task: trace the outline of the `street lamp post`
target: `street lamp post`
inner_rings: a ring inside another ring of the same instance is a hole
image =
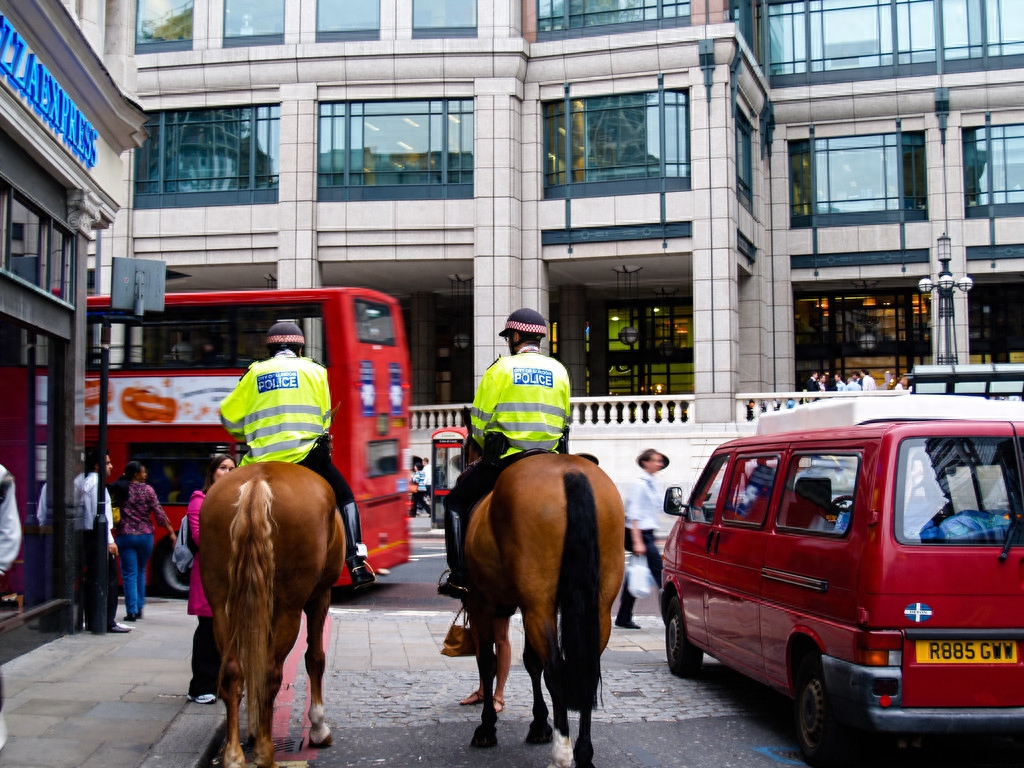
[[[937,240],[940,269],[936,282],[926,275],[919,281],[918,286],[921,293],[931,293],[934,289],[938,296],[938,305],[936,329],[938,336],[936,363],[940,365],[952,365],[958,363],[957,347],[954,327],[955,313],[953,297],[956,288],[966,294],[973,288],[973,280],[968,276],[955,280],[949,268],[951,257],[951,240],[944,232]]]

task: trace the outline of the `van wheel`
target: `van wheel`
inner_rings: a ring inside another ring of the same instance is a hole
[[[703,660],[703,651],[690,643],[686,635],[684,620],[678,596],[673,596],[669,603],[666,614],[666,651],[667,659],[670,670],[674,675],[687,678],[696,676],[700,671]]]
[[[183,573],[179,572],[172,558],[172,548],[168,536],[155,548],[150,561],[150,574],[153,587],[157,593],[166,596],[180,598],[185,598],[189,595],[190,581],[190,571]]]
[[[798,670],[794,704],[794,710],[797,738],[802,754],[809,765],[822,768],[826,766],[846,766],[852,763],[856,755],[852,730],[836,721],[825,687],[820,659],[816,653],[803,657]]]

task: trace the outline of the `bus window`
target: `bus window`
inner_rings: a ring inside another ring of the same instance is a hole
[[[391,312],[386,305],[373,302],[363,299],[356,299],[354,303],[355,309],[358,341],[366,343],[394,346],[395,340]]]
[[[368,446],[368,458],[367,473],[369,477],[379,477],[397,473],[399,464],[399,442],[394,440],[370,442]]]
[[[217,306],[175,306],[162,313],[149,314],[142,318],[117,316],[111,318],[110,370],[130,369],[137,370],[183,367],[196,368],[243,368],[267,356],[266,331],[281,319],[293,320],[303,328],[306,343],[303,354],[325,365],[329,364],[320,305],[316,303],[271,305],[229,304]],[[90,318],[88,366],[91,371],[100,367],[100,324],[97,318]]]
[[[159,501],[163,504],[187,504],[193,491],[202,489],[205,471],[210,460],[215,454],[222,453],[238,457],[238,451],[224,444],[175,442],[171,443],[131,443],[128,447],[128,459],[141,462],[148,470],[147,482],[155,489]],[[124,467],[115,467],[115,478],[120,474]]]

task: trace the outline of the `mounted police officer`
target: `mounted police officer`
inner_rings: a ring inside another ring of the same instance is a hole
[[[231,435],[247,442],[250,451],[241,460],[242,465],[256,462],[277,461],[300,464],[314,471],[326,480],[334,491],[346,536],[346,562],[354,588],[374,583],[375,576],[366,561],[367,550],[361,539],[361,526],[359,513],[352,490],[332,461],[329,430],[332,414],[329,386],[326,369],[315,361],[301,356],[305,340],[301,329],[294,322],[278,322],[268,331],[267,344],[271,357],[252,364],[232,393],[225,398],[220,409],[222,424]]]
[[[511,356],[499,358],[485,373],[474,398],[471,415],[471,437],[482,449],[482,458],[467,469],[445,499],[445,526],[447,555],[450,572],[446,582],[438,586],[438,593],[461,598],[467,592],[464,547],[465,533],[473,506],[492,489],[501,471],[529,451],[562,451],[569,421],[570,385],[568,372],[559,362],[541,354],[540,343],[547,330],[546,321],[537,311],[524,308],[510,314],[500,336],[506,339]]]

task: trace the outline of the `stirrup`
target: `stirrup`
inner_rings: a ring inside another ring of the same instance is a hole
[[[468,588],[457,583],[452,583],[452,573],[450,569],[446,569],[439,578],[437,588],[438,594],[455,598],[462,599],[468,595]],[[442,582],[447,573],[448,579]]]
[[[376,582],[376,576],[372,568],[367,561],[363,560],[359,565],[349,568],[350,576],[353,589],[359,589],[368,586]]]

